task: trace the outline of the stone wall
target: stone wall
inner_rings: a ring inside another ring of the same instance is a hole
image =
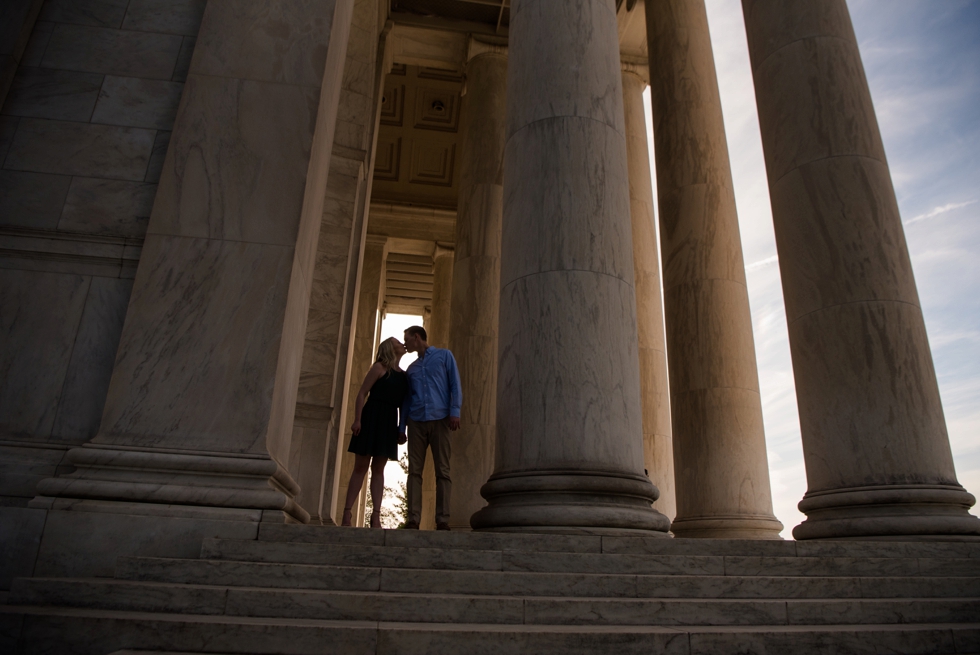
[[[46,0],[41,6],[0,113],[0,505],[24,506],[33,495],[36,482],[57,472],[66,448],[91,440],[98,428],[144,235],[206,0]]]

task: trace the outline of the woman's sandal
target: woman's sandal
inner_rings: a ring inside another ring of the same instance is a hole
[[[351,527],[352,512],[351,508],[345,508],[343,512],[341,527]]]
[[[381,529],[382,527],[380,520],[380,513],[372,512],[370,520],[370,527],[376,529]],[[377,525],[375,525],[375,517],[377,517]]]

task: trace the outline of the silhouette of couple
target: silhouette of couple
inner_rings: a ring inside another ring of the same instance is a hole
[[[428,346],[426,330],[418,325],[404,330],[404,344],[392,336],[380,344],[375,362],[369,370],[356,397],[352,435],[348,451],[356,455],[354,468],[349,482],[341,526],[351,526],[351,509],[358,496],[366,473],[371,468],[371,494],[374,510],[370,519],[371,528],[381,528],[380,515],[384,490],[384,469],[388,459],[398,459],[398,445],[408,441],[409,470],[407,489],[408,516],[405,529],[418,529],[421,517],[422,474],[427,448],[431,447],[436,478],[436,526],[438,530],[449,530],[451,482],[450,475],[450,432],[459,429],[462,397],[460,379],[455,359],[449,350]],[[403,372],[398,364],[405,352],[417,352],[418,358]]]

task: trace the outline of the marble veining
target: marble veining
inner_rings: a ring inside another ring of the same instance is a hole
[[[616,277],[633,287],[632,255],[626,144],[622,136],[601,123],[574,118],[558,117],[533,123],[508,139],[504,163],[504,213],[501,254],[501,285],[505,286],[523,276],[543,271],[572,270],[592,271]]]
[[[151,446],[165,443],[170,447],[236,452],[261,452],[265,447],[266,422],[269,416],[286,293],[292,265],[292,247],[153,235],[146,240],[119,349],[98,442]],[[248,328],[229,331],[213,328],[236,323]],[[223,401],[214,400],[217,392]]]
[[[514,0],[509,35],[509,67],[507,95],[522,101],[508,103],[507,124],[507,138],[538,120],[559,117],[573,117],[596,121],[610,128],[621,136],[625,134],[620,75],[609,73],[620,70],[619,50],[610,46],[618,41],[616,17],[609,0],[577,0],[573,2],[524,1]],[[541,26],[552,26],[548,38],[540,38]]]
[[[316,87],[302,87],[200,75],[193,72],[189,77],[170,144],[148,232],[153,233],[236,240],[293,246],[297,236],[317,112],[318,94]]]

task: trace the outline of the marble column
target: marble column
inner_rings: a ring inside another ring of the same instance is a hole
[[[427,341],[430,345],[441,348],[449,348],[450,312],[452,296],[453,264],[453,249],[437,244],[433,256],[433,292],[431,308],[424,320],[427,333]],[[422,489],[420,530],[435,530],[435,507],[436,481],[431,450],[427,450],[422,478]]]
[[[500,239],[503,198],[503,161],[506,125],[506,95],[507,61],[505,48],[471,40],[466,71],[466,94],[463,100],[463,129],[460,159],[460,184],[456,226],[456,251],[450,343],[459,367],[464,404],[461,411],[460,430],[454,435],[451,463],[453,486],[450,526],[453,530],[469,530],[472,515],[486,505],[479,491],[493,471],[494,435],[497,374],[497,333],[499,309]]]
[[[624,63],[622,76],[627,146],[636,302],[644,453],[644,463],[648,476],[661,492],[653,507],[672,520],[676,514],[667,360],[664,328],[659,251],[657,240],[646,126],[642,94],[648,83],[648,66]]]
[[[650,506],[659,493],[643,472],[643,446],[626,145],[615,0],[583,0],[575,4],[545,0],[514,0],[510,22],[501,260],[497,427],[494,473],[481,491],[489,504],[470,519],[474,529],[666,535],[670,522]]]
[[[337,477],[339,487],[336,497],[335,517],[342,517],[347,487],[354,464],[355,455],[347,451],[352,434],[350,430],[353,420],[356,397],[367,373],[374,362],[380,326],[380,310],[383,299],[385,280],[385,263],[388,251],[388,237],[368,234],[365,239],[361,263],[361,269],[357,283],[357,303],[354,311],[355,325],[351,348],[351,367],[342,429],[344,436],[338,460],[339,471]],[[362,523],[367,481],[367,475],[358,502],[353,512],[357,524]]]
[[[980,520],[967,513],[975,499],[957,483],[937,382],[902,225],[873,105],[845,0],[805,3],[743,0],[790,338],[809,490],[799,506],[808,518],[792,532],[796,538],[980,538]]]
[[[758,377],[743,259],[720,99],[703,0],[663,0],[646,6],[658,194],[677,512],[671,528],[677,537],[745,538],[778,538],[782,525],[773,515]]]
[[[255,510],[306,522],[310,515],[293,500],[299,489],[287,469],[314,262],[351,18],[352,2],[310,0],[271,19],[264,0],[245,0],[233,3],[208,2],[156,195],[122,333],[99,432],[91,442],[67,454],[76,472],[39,483],[40,496],[129,502],[129,513],[152,504],[157,517],[191,513],[184,505]],[[60,507],[58,503],[38,497],[36,506]]]
[[[449,348],[450,338],[450,322],[451,304],[453,288],[454,252],[453,248],[437,244],[433,256],[433,291],[431,309],[428,319],[427,336],[429,345],[441,348]]]

